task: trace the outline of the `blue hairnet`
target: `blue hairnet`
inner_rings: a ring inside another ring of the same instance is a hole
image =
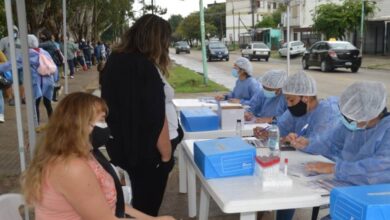
[[[316,82],[313,78],[302,71],[288,77],[282,90],[284,94],[292,95],[305,96],[316,96],[317,94],[317,89]]]
[[[247,74],[251,76],[253,73],[253,69],[252,65],[248,59],[244,57],[242,57],[238,58],[235,62],[235,66],[236,64],[239,68],[244,70]]]
[[[285,71],[281,70],[270,70],[265,73],[265,74],[261,79],[261,81],[260,81],[263,86],[274,89],[278,89],[283,87],[287,78],[287,74]]]
[[[384,84],[380,82],[357,82],[347,87],[345,91],[341,94],[339,104],[341,113],[348,118],[359,122],[362,121],[367,121],[372,119],[378,116],[384,109],[386,105],[386,100],[387,94],[386,89]]]

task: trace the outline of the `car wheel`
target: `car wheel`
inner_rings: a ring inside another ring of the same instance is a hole
[[[260,61],[260,58],[257,58],[258,61]]]
[[[305,60],[303,57],[302,62],[302,68],[306,70],[310,67],[307,65],[307,63],[306,58]]]
[[[187,51],[187,54],[190,54],[190,51]]]
[[[354,73],[358,72],[359,68],[360,67],[354,66],[351,67],[351,72]]]
[[[279,51],[279,56],[282,57],[283,57],[281,53]]]
[[[326,72],[330,71],[330,69],[328,64],[324,59],[321,63],[321,70],[322,72]]]
[[[229,61],[229,58],[226,58],[226,61]]]
[[[176,51],[176,54],[179,54],[179,51]]]
[[[268,56],[266,59],[265,57],[265,61],[268,62],[269,58]]]
[[[208,63],[209,62],[211,61],[211,57],[209,55],[207,58]]]

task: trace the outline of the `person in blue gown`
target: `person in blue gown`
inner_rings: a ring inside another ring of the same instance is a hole
[[[232,76],[238,79],[237,80],[235,86],[232,91],[226,94],[215,96],[216,100],[227,100],[233,103],[240,103],[246,105],[248,105],[251,98],[260,91],[261,87],[257,80],[253,76],[253,69],[252,65],[248,59],[243,57],[241,57],[236,60],[232,69]]]
[[[245,114],[245,121],[253,121],[257,123],[270,123],[278,119],[276,118],[280,116],[287,110],[287,103],[285,98],[282,92],[282,88],[287,78],[287,73],[282,70],[268,70],[261,79],[261,82],[263,89],[258,92],[249,102],[250,107]]]

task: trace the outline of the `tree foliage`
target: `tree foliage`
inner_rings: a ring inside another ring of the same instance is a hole
[[[212,25],[217,28],[216,33],[219,39],[223,39],[225,32],[226,34],[226,18],[225,20],[226,15],[225,10],[226,4],[224,3],[217,3],[219,4],[214,4],[205,10],[205,18],[206,26],[207,28],[207,24]]]
[[[281,17],[282,13],[286,11],[286,6],[283,4],[279,4],[278,9],[272,13],[267,15],[263,16],[263,19],[255,25],[255,27],[260,28],[276,28],[281,22]]]
[[[361,20],[361,1],[351,0],[345,0],[343,4],[339,5],[331,3],[324,4],[316,7],[315,12],[313,18],[313,29],[318,32],[324,34],[328,38],[333,38],[344,39],[346,30],[347,31],[355,32],[359,29]],[[365,16],[373,14],[377,8],[373,2],[364,2],[365,6],[365,10],[364,12]]]
[[[82,38],[94,40],[99,40],[101,35],[106,31],[111,31],[113,35],[107,35],[113,37],[119,35],[124,28],[124,26],[128,26],[128,19],[133,18],[132,5],[134,0],[67,0],[67,19],[68,33],[78,41]],[[43,29],[47,29],[56,34],[62,33],[63,27],[63,22],[62,1],[44,0],[26,0],[26,11],[28,30],[29,33],[37,34]],[[0,35],[6,35],[6,24],[4,6],[4,1],[0,1]],[[15,1],[12,1],[13,5],[13,14],[16,18],[16,8]],[[17,24],[16,19],[13,23]]]
[[[183,20],[183,17],[180,15],[171,15],[169,19],[168,20],[169,24],[170,23],[172,30],[172,32],[175,32],[177,28]]]
[[[155,4],[145,4],[145,0],[139,0],[139,3],[143,5],[141,9],[140,9],[142,12],[142,14],[146,14],[148,13],[153,14],[151,13],[158,15],[163,15],[167,13],[167,8],[162,8],[162,7]]]
[[[179,37],[181,39],[185,39],[189,41],[192,47],[192,44],[193,40],[199,40],[200,38],[200,19],[199,12],[194,12],[189,15],[185,18],[183,20],[180,24],[176,31],[175,35]],[[205,23],[205,31],[206,35],[207,33],[211,36],[213,36],[217,34],[217,29],[214,25],[209,23]]]

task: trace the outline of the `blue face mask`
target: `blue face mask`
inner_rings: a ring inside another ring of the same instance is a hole
[[[357,126],[357,122],[355,121],[348,122],[345,117],[341,115],[340,118],[340,119],[346,128],[350,130],[351,131],[355,131],[362,130],[364,129]]]
[[[276,97],[276,91],[271,91],[264,89],[263,92],[265,97],[268,98],[272,98]]]
[[[231,72],[232,76],[236,78],[238,78],[238,77],[239,73],[238,75],[238,70],[234,68],[233,68]]]

